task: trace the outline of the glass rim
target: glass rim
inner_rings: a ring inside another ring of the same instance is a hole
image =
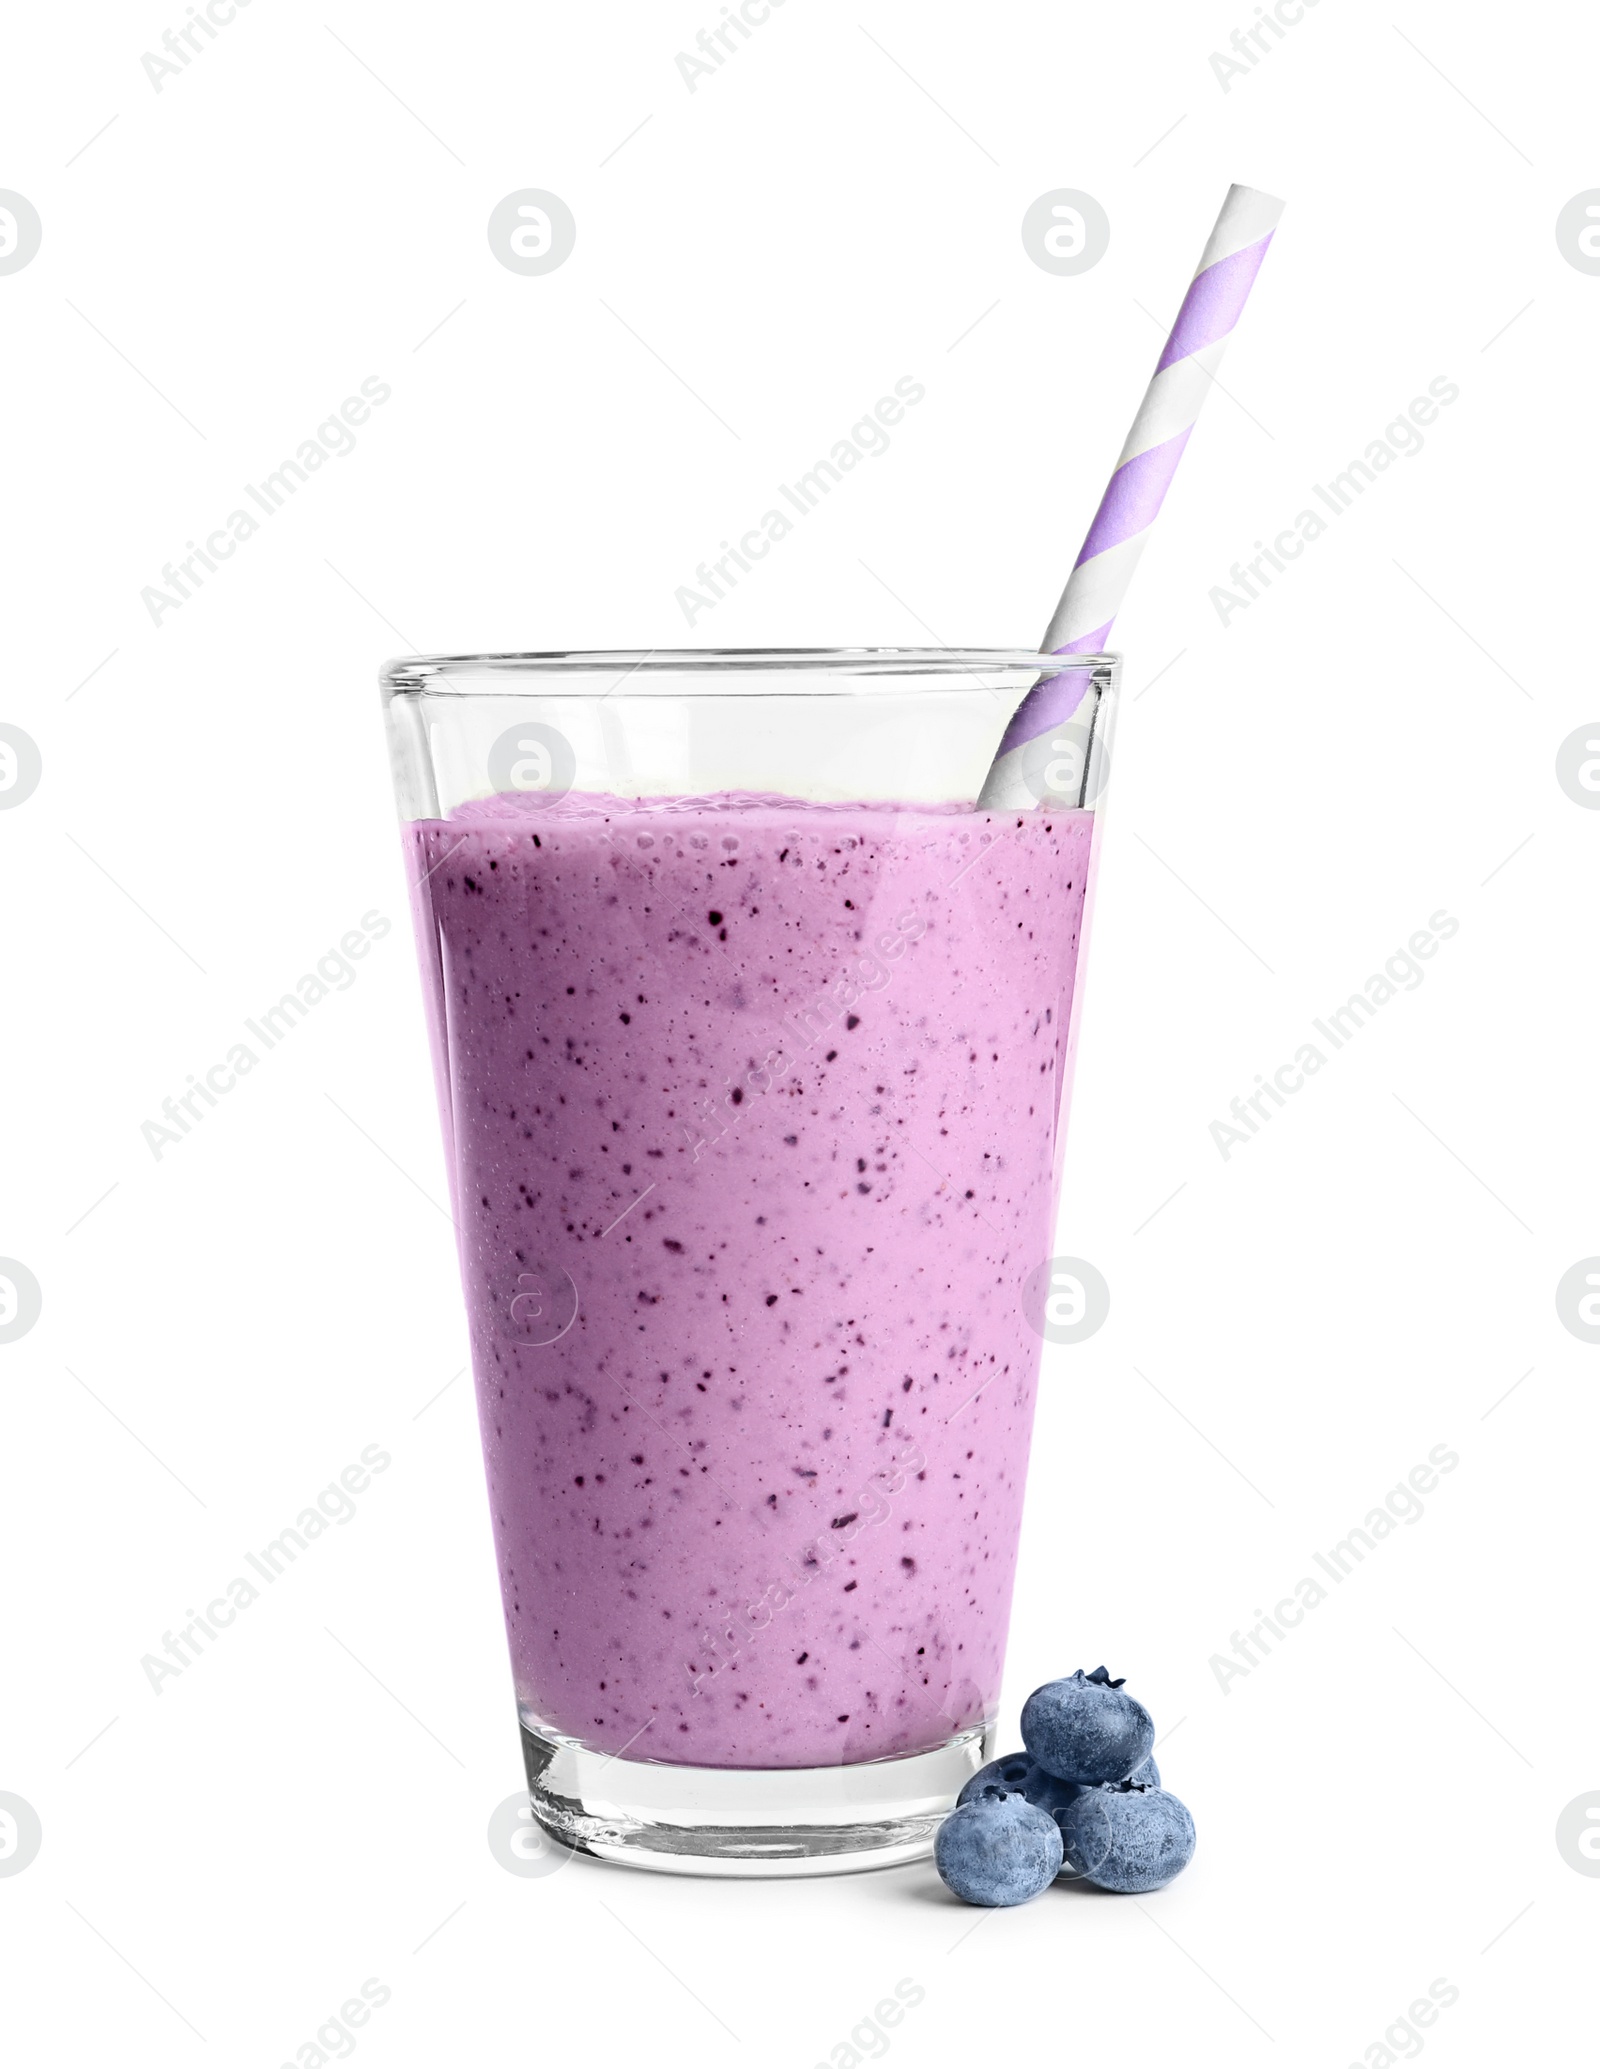
[[[540,695],[592,695],[582,678],[603,674],[619,677],[605,694],[620,689],[628,677],[691,674],[735,679],[778,674],[936,679],[943,689],[990,695],[993,682],[953,680],[978,675],[1015,677],[1020,688],[1041,676],[1116,665],[1114,653],[1054,654],[1015,648],[823,647],[805,648],[590,650],[500,653],[408,655],[385,661],[378,678],[385,693],[421,692],[461,695],[519,695],[519,677],[540,678]],[[550,685],[550,677],[575,678],[570,689]],[[503,686],[483,678],[509,678]]]

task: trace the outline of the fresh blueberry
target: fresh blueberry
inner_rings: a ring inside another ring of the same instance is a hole
[[[1065,1809],[1080,1792],[1077,1784],[1062,1781],[1043,1768],[1024,1751],[991,1762],[970,1779],[958,1798],[958,1805],[1002,1793],[1023,1795],[1032,1805],[1049,1813],[1059,1826]],[[1071,1871],[1063,1868],[1061,1874],[1070,1875]]]
[[[1188,1863],[1195,1848],[1195,1827],[1187,1807],[1173,1793],[1125,1782],[1082,1790],[1059,1819],[1068,1867],[1094,1887],[1120,1893],[1145,1893],[1165,1887]]]
[[[1082,1670],[1035,1690],[1022,1709],[1021,1728],[1026,1747],[1036,1762],[1061,1780],[1087,1786],[1124,1780],[1150,1756],[1155,1732],[1150,1714],[1101,1666],[1086,1676]]]
[[[1024,1750],[992,1761],[971,1777],[956,1800],[960,1806],[989,1795],[1018,1793],[1036,1807],[1048,1811],[1065,1834],[1064,1814],[1068,1806],[1083,1792],[1079,1785],[1062,1781],[1045,1769]],[[1144,1760],[1129,1779],[1132,1784],[1154,1788],[1160,1788],[1160,1771],[1152,1755]],[[1079,1879],[1079,1872],[1064,1863],[1060,1876],[1069,1879]]]
[[[1022,1751],[992,1761],[969,1779],[957,1799],[958,1804],[965,1804],[992,1791],[1021,1794],[1031,1804],[1055,1814],[1069,1802],[1077,1792],[1075,1785],[1060,1780],[1043,1768],[1026,1752]]]
[[[1053,1882],[1063,1862],[1062,1835],[1053,1817],[1021,1796],[996,1790],[957,1807],[941,1824],[935,1843],[935,1864],[944,1883],[965,1903],[992,1907],[1016,1905],[1038,1895]]]

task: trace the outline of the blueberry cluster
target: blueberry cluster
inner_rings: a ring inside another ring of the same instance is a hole
[[[1148,1711],[1101,1667],[1045,1684],[1027,1699],[1020,1722],[1026,1750],[992,1761],[969,1780],[937,1836],[934,1861],[945,1884],[963,1901],[982,1906],[1008,1906],[1030,1900],[1060,1875],[1117,1893],[1144,1893],[1161,1888],[1185,1868],[1196,1846],[1193,1819],[1179,1798],[1163,1789],[1152,1753],[1154,1726]]]

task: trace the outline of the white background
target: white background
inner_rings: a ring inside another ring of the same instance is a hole
[[[908,2066],[1040,2051],[1138,2063],[1383,2063],[1382,2033],[1440,1976],[1460,1995],[1424,2037],[1442,2065],[1579,2054],[1599,1888],[1557,1852],[1557,1815],[1599,1782],[1591,1577],[1597,1355],[1557,1319],[1556,1280],[1595,1250],[1593,815],[1556,784],[1557,747],[1597,715],[1589,614],[1596,279],[1557,250],[1556,214],[1591,185],[1596,27],[1576,9],[1321,2],[1225,91],[1208,61],[1255,7],[788,2],[692,94],[673,62],[719,7],[253,2],[157,94],[139,60],[183,14],[85,1],[11,22],[0,180],[39,209],[43,249],[0,285],[6,340],[8,666],[0,716],[38,741],[43,783],[0,823],[10,984],[2,1251],[38,1275],[43,1319],[0,1353],[1,1554],[8,1585],[0,1778],[43,1822],[38,1859],[0,1884],[7,2038],[19,2061],[286,2064],[369,1976],[393,1994],[356,2038],[368,2062],[848,2063],[850,2030],[905,1976],[927,1991],[891,2041]],[[1128,662],[1059,1248],[1093,1259],[1113,1287],[1110,1322],[1083,1348],[1048,1350],[1002,1727],[1039,1680],[1106,1659],[1155,1711],[1162,1764],[1201,1833],[1193,1868],[1161,1896],[962,1911],[924,1868],[807,1884],[704,1884],[576,1863],[542,1881],[503,1872],[484,1826],[520,1778],[450,1231],[374,678],[386,653],[460,648],[1036,641],[1229,180],[1286,195],[1288,210],[1116,632]],[[791,540],[690,633],[673,592],[906,373],[928,398]],[[369,909],[397,923],[337,994],[159,1162],[140,1127]],[[159,1696],[139,1663],[370,1443],[394,1461],[339,1527]],[[1224,1162],[1209,1126],[1441,907],[1460,932],[1290,1106]],[[372,374],[393,388],[358,439],[158,628],[140,595]],[[1223,627],[1208,594],[1442,374],[1461,397],[1267,593]],[[1440,1443],[1460,1467],[1266,1662],[1222,1691],[1210,1662]],[[538,279],[502,268],[484,235],[493,204],[528,185],[559,193],[579,225],[574,256]],[[1108,256],[1071,279],[1033,265],[1018,234],[1026,206],[1055,187],[1089,190],[1111,218]]]

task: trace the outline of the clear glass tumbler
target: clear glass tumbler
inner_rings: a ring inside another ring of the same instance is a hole
[[[868,650],[428,657],[391,663],[382,678],[434,1055],[518,1710],[535,1815],[561,1842],[601,1857],[701,1874],[793,1874],[885,1865],[924,1855],[957,1790],[992,1751],[1041,1342],[1034,1287],[1052,1248],[1080,951],[1116,674],[1111,656]],[[1082,694],[1039,769],[1037,809],[996,814],[973,805],[1009,715],[1041,672],[1079,677]]]

